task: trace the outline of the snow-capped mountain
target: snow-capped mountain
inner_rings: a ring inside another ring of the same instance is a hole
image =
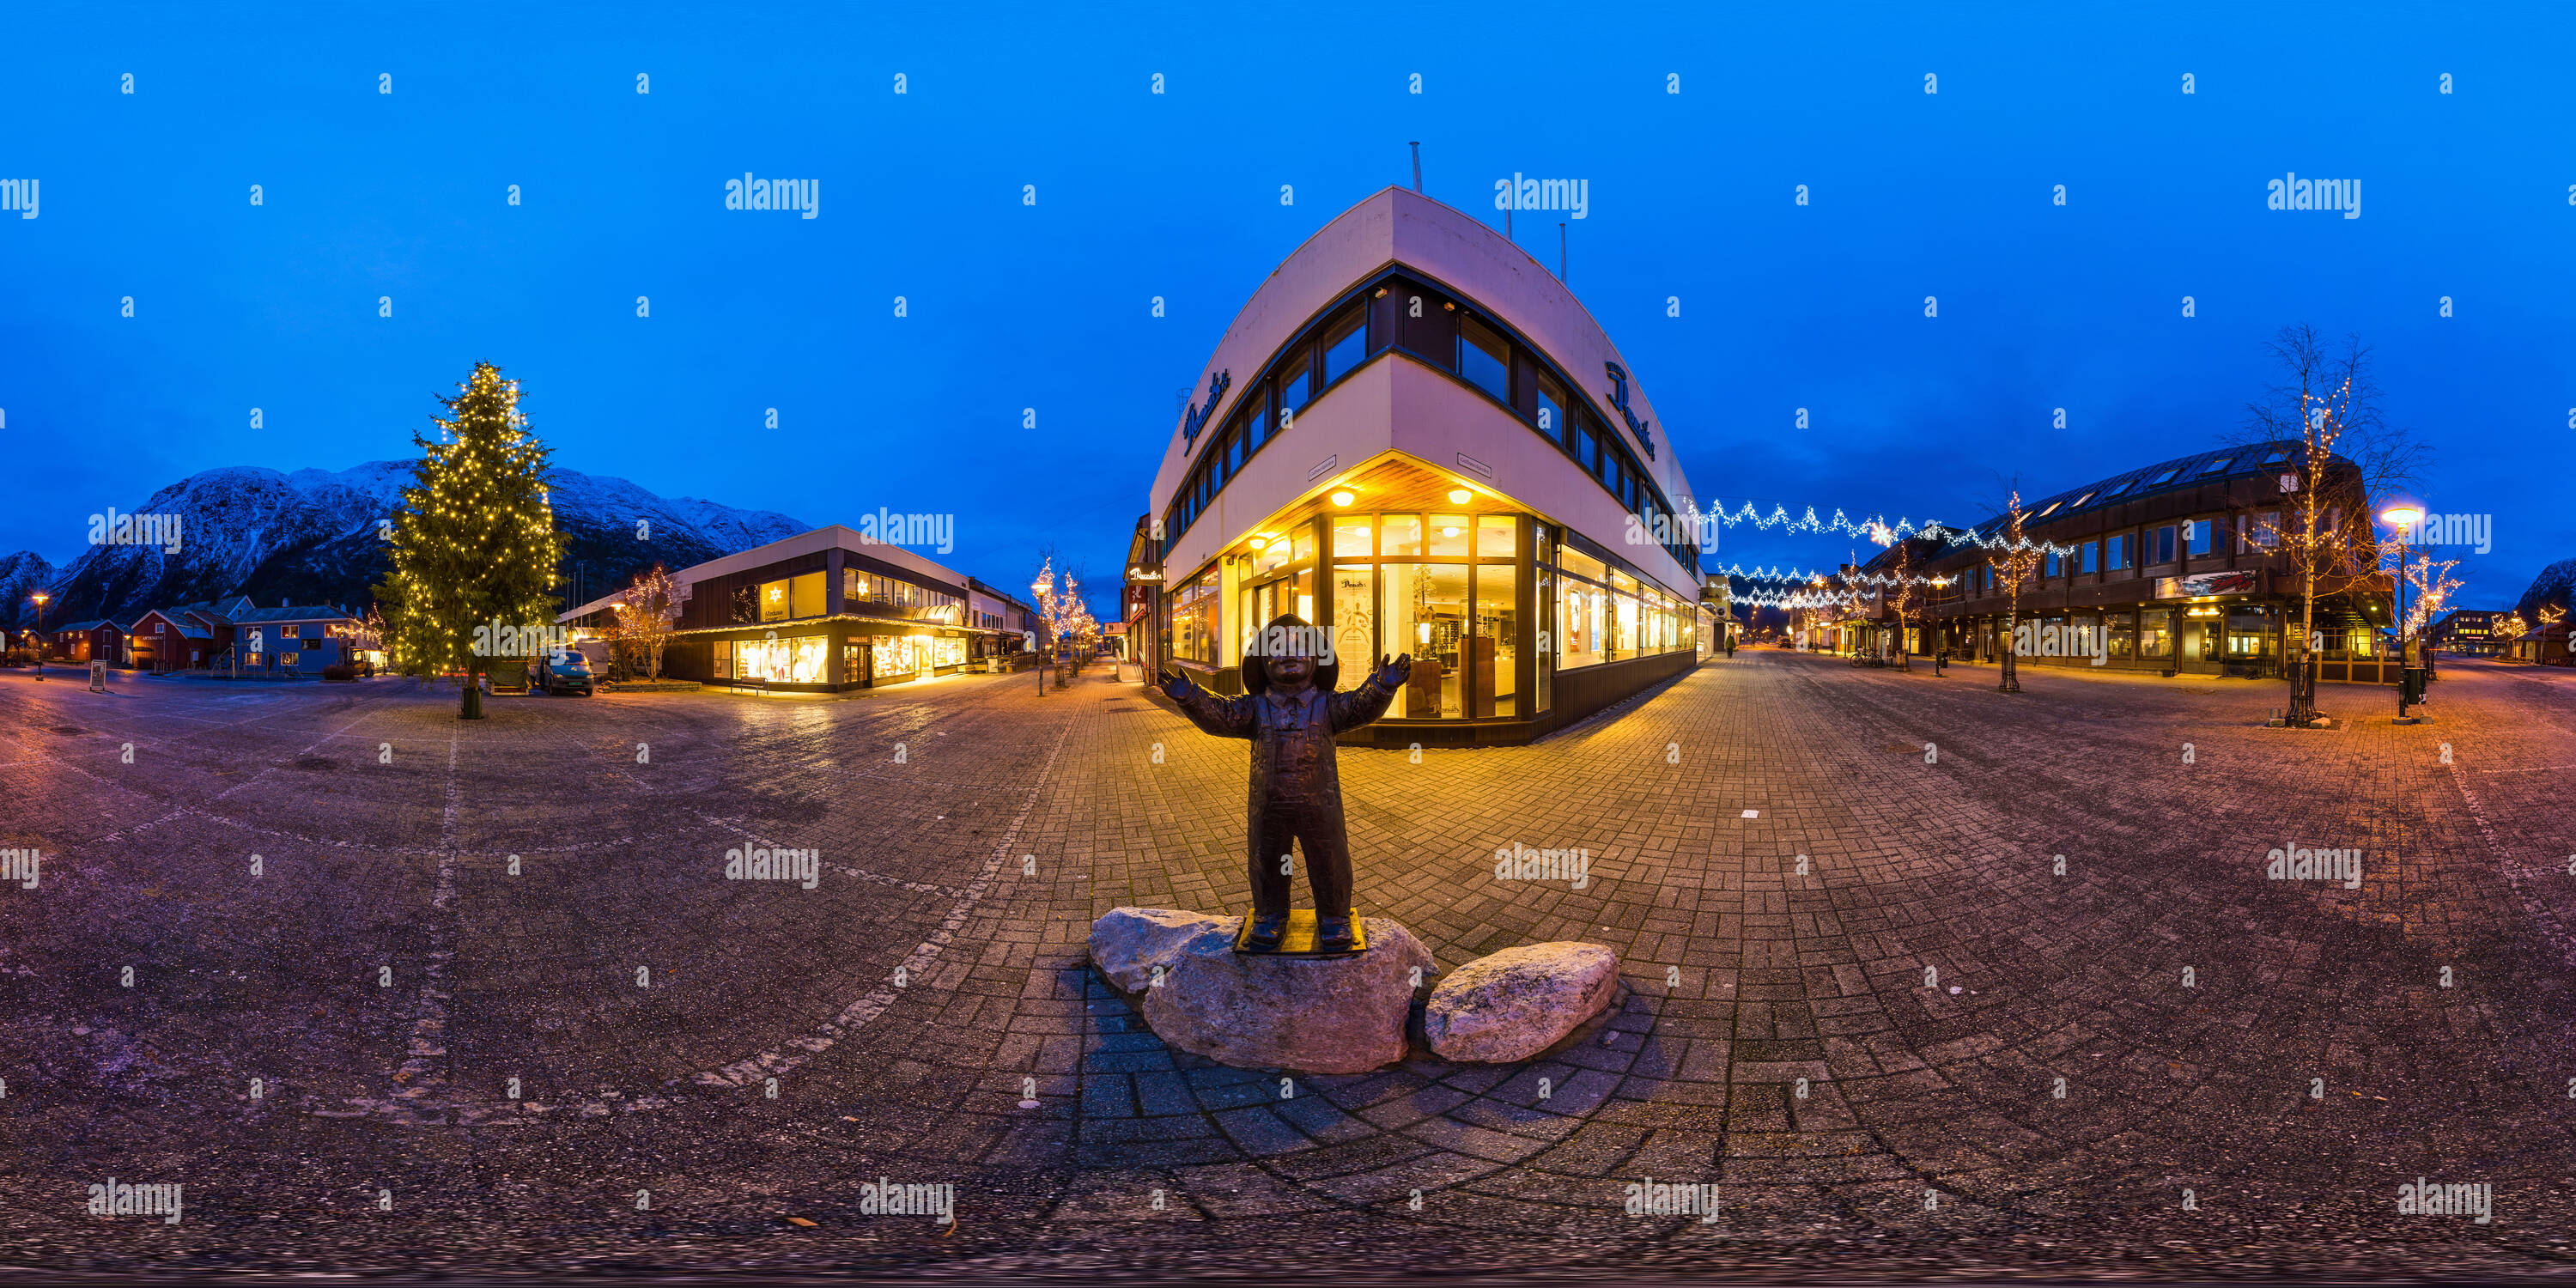
[[[2544,603],[2563,609],[2569,606],[2572,594],[2576,594],[2576,557],[2551,564],[2541,571],[2516,605],[2516,610],[2528,622],[2537,623],[2536,607]]]
[[[338,472],[232,467],[204,471],[157,491],[132,513],[177,517],[177,552],[160,543],[94,545],[60,570],[30,552],[0,558],[0,591],[9,589],[13,569],[32,568],[34,578],[51,579],[55,600],[46,613],[48,624],[105,616],[121,620],[157,606],[207,600],[238,591],[261,603],[331,603],[362,611],[387,569],[377,521],[393,514],[412,475],[411,462],[377,461]],[[605,594],[654,561],[676,569],[809,530],[807,525],[775,512],[742,510],[695,498],[662,498],[622,479],[558,469],[550,498],[557,526],[567,536],[567,593]],[[25,612],[23,589],[11,601]]]
[[[0,557],[0,626],[15,628],[34,625],[35,614],[28,596],[32,591],[50,588],[54,570],[50,562],[30,550]],[[47,621],[57,620],[49,607]]]

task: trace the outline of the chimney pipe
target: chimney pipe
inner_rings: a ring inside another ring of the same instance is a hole
[[[1412,141],[1408,144],[1412,150],[1413,184],[1413,190],[1419,196],[1423,192],[1419,154],[1419,141]]]

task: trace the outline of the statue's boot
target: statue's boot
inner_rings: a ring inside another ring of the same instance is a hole
[[[1256,916],[1245,942],[1247,949],[1256,952],[1276,952],[1280,946],[1288,923],[1287,914],[1266,914]]]
[[[1335,915],[1318,914],[1316,947],[1319,952],[1337,952],[1350,950],[1353,945],[1352,920],[1348,914]]]

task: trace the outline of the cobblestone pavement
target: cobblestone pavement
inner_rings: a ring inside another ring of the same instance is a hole
[[[2335,731],[2263,729],[2279,686],[2028,670],[2017,698],[1976,667],[1901,675],[1764,650],[1718,661],[1609,715],[1525,749],[1341,753],[1362,910],[1413,927],[1446,968],[1519,942],[1592,939],[1622,955],[1628,1000],[1578,1045],[1520,1067],[1415,1062],[1369,1075],[1281,1080],[1171,1053],[1082,962],[1090,920],[1121,903],[1239,911],[1244,745],[1210,739],[1101,673],[1040,697],[1030,676],[957,678],[845,700],[678,694],[496,700],[478,725],[453,720],[454,696],[399,681],[278,688],[136,679],[107,694],[0,672],[0,847],[42,851],[37,888],[0,888],[0,1264],[31,1268],[672,1272],[746,1267],[955,1274],[1748,1274],[2025,1276],[2432,1272],[2544,1274],[2570,1265],[2576,1109],[2569,966],[2576,961],[2576,674],[2453,663],[2425,726],[2393,727],[2389,691],[2326,686]],[[956,1185],[960,1222],[860,1215],[858,1184],[875,1178]],[[2398,1186],[2417,1179],[2492,1184],[2494,1220],[2397,1215]],[[2266,851],[2286,844],[2362,850],[2362,885],[2266,880]],[[1591,852],[1588,883],[1495,881],[1492,855],[1510,844]],[[89,1184],[183,1183],[184,1220],[87,1215]],[[1719,1220],[1624,1215],[1626,1183],[1717,1183]],[[723,879],[728,848],[819,850],[819,884]]]

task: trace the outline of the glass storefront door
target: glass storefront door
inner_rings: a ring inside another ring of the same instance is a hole
[[[1521,622],[1515,583],[1518,570],[1512,565],[1478,565],[1475,569],[1474,634],[1467,643],[1464,674],[1470,716],[1514,718],[1522,714],[1517,699],[1518,642]]]
[[[1378,659],[1373,587],[1375,572],[1368,564],[1338,566],[1331,574],[1333,616],[1330,636],[1339,662],[1338,689],[1348,690],[1364,682]]]
[[[1464,709],[1460,685],[1461,639],[1466,635],[1468,569],[1466,565],[1407,563],[1379,564],[1380,616],[1388,651],[1412,654],[1412,676],[1388,713],[1401,719],[1459,718]]]

